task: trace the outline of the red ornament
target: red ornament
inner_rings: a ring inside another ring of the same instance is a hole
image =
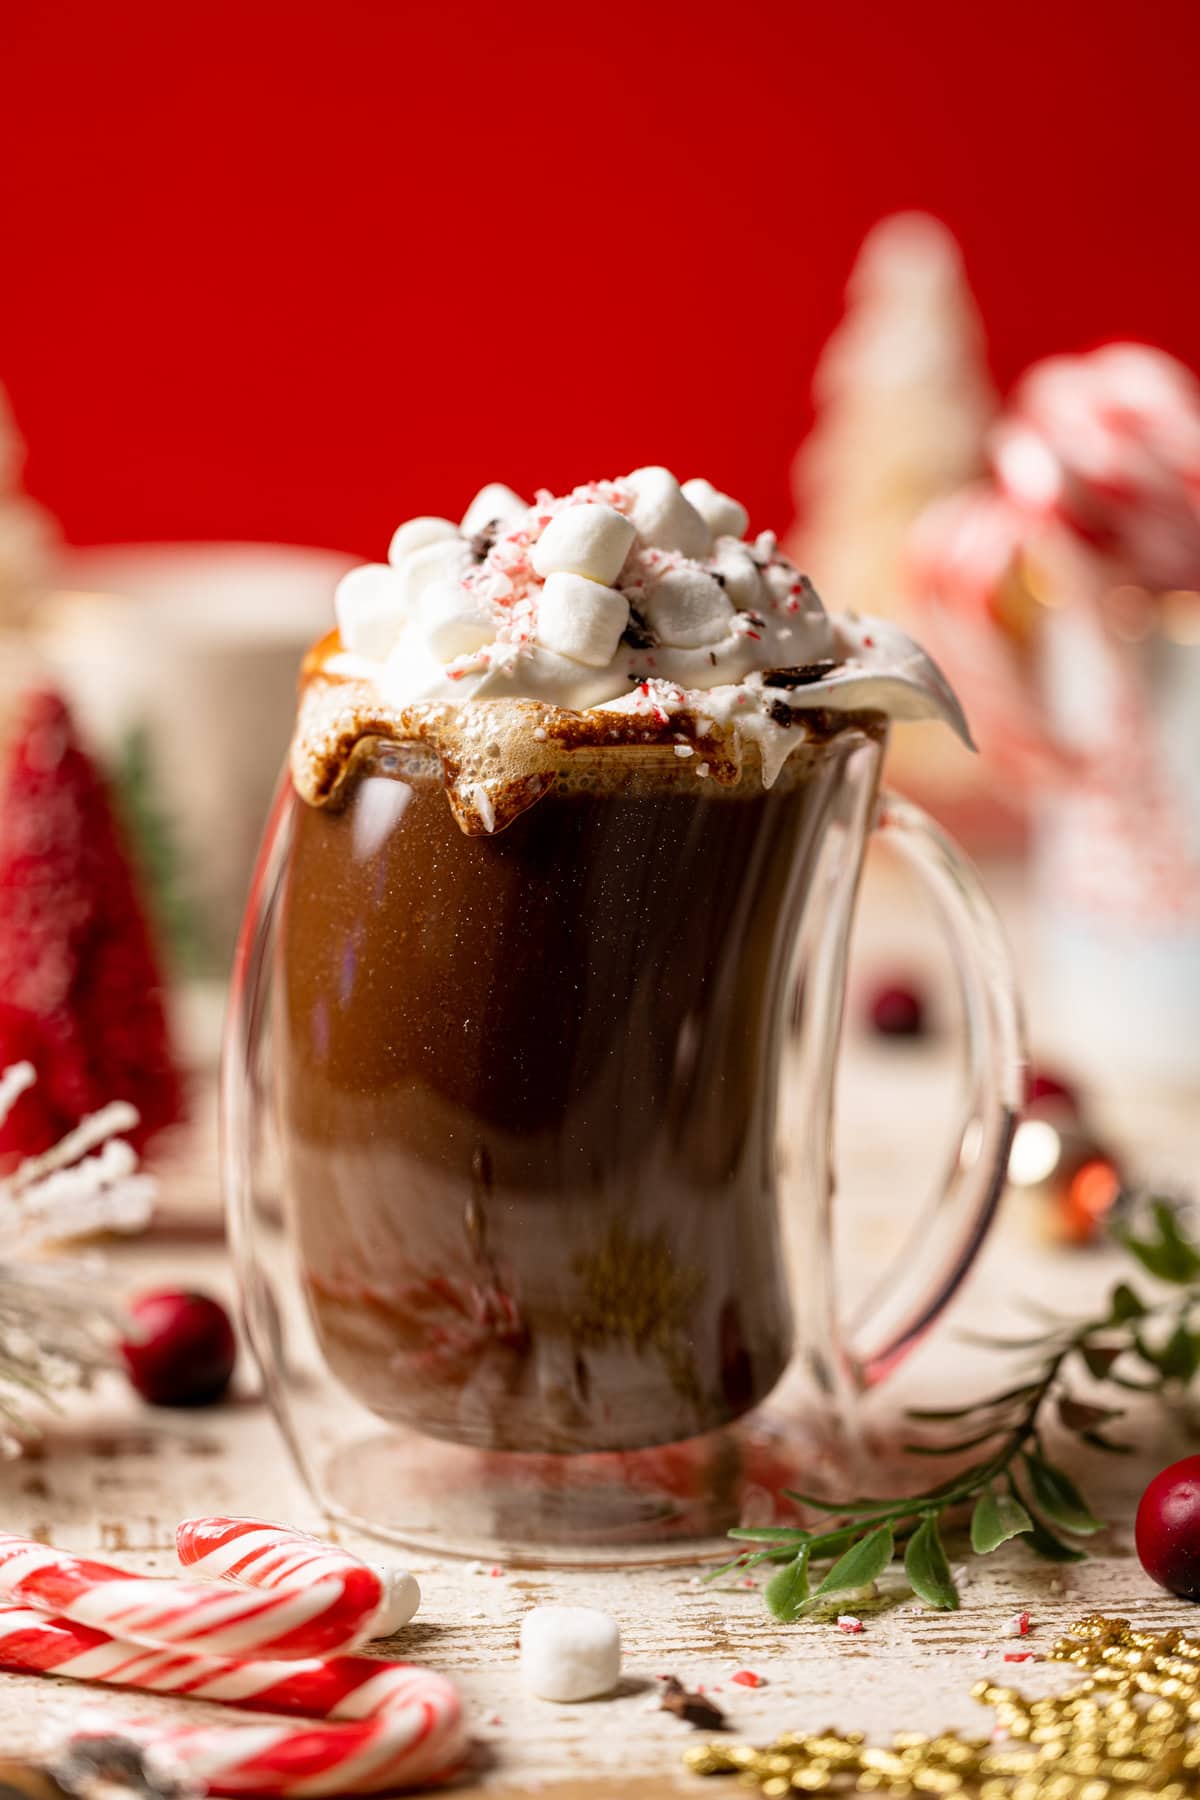
[[[153,1405],[181,1407],[206,1405],[220,1399],[229,1385],[236,1359],[236,1340],[228,1314],[218,1302],[199,1293],[168,1289],[150,1292],[135,1299],[129,1306],[130,1333],[119,1345],[132,1384],[142,1397]]]
[[[879,987],[871,998],[869,1012],[871,1024],[877,1034],[888,1037],[918,1037],[926,1030],[926,1009],[923,997],[912,985],[896,983]]]
[[[1151,1579],[1169,1591],[1188,1600],[1200,1599],[1200,1456],[1190,1456],[1164,1469],[1150,1481],[1140,1501],[1135,1522],[1135,1543],[1140,1562]]]
[[[1063,1234],[1067,1241],[1084,1244],[1097,1241],[1106,1235],[1112,1215],[1123,1190],[1123,1180],[1119,1167],[1101,1152],[1081,1163],[1067,1182],[1062,1199]]]
[[[52,1145],[85,1114],[119,1098],[137,1107],[141,1123],[130,1136],[137,1149],[183,1114],[181,1086],[170,1048],[162,998],[162,980],[132,872],[102,779],[77,739],[67,708],[55,694],[31,695],[19,721],[0,787],[0,1068],[28,1056],[39,1074],[36,1087],[19,1101],[0,1132],[0,1154],[32,1155]]]
[[[1045,1068],[1029,1068],[1026,1081],[1026,1110],[1052,1110],[1068,1114],[1078,1121],[1082,1116],[1082,1107],[1078,1093],[1074,1087],[1061,1076]]]

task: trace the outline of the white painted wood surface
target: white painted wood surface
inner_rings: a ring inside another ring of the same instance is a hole
[[[656,1677],[670,1671],[690,1686],[705,1684],[727,1711],[736,1736],[761,1741],[784,1729],[837,1725],[881,1736],[901,1728],[979,1727],[987,1721],[967,1693],[983,1672],[1036,1691],[1064,1681],[1066,1671],[1038,1664],[1006,1665],[1005,1620],[1024,1607],[1034,1628],[1020,1648],[1040,1651],[1080,1613],[1097,1607],[1155,1622],[1200,1624],[1193,1610],[1150,1587],[1131,1553],[1132,1504],[1150,1472],[1183,1451],[1181,1432],[1149,1410],[1133,1419],[1140,1454],[1121,1459],[1073,1453],[1074,1466],[1096,1508],[1113,1523],[1090,1562],[1064,1571],[1039,1563],[1018,1547],[971,1566],[960,1614],[921,1612],[896,1577],[878,1602],[858,1608],[867,1629],[850,1637],[828,1622],[774,1626],[756,1589],[701,1587],[690,1569],[620,1573],[476,1572],[464,1564],[412,1557],[425,1594],[419,1616],[393,1647],[460,1680],[482,1754],[467,1789],[490,1795],[654,1795],[705,1791],[680,1765],[690,1728],[656,1709]],[[49,1425],[38,1453],[0,1468],[3,1526],[140,1571],[171,1572],[175,1521],[195,1512],[259,1513],[322,1529],[243,1366],[236,1398],[220,1408],[180,1415],[144,1409],[116,1378]],[[859,1032],[850,1045],[841,1134],[848,1146],[846,1230],[860,1268],[897,1241],[917,1180],[938,1165],[943,1103],[933,1098],[953,1059],[946,1041],[910,1050],[872,1045]],[[168,1177],[161,1225],[150,1238],[110,1253],[116,1281],[129,1291],[161,1282],[199,1285],[230,1298],[230,1280],[218,1240],[210,1087],[204,1087],[200,1123]],[[627,1680],[617,1698],[559,1707],[522,1695],[517,1678],[517,1635],[522,1612],[550,1599],[607,1607],[623,1624]],[[1065,1310],[1092,1309],[1120,1261],[1109,1253],[1053,1251],[1037,1240],[1026,1208],[1012,1207],[955,1310],[958,1323],[1002,1323],[1021,1297],[1037,1296]],[[87,1707],[103,1706],[112,1715],[187,1704],[135,1701],[42,1678],[0,1677],[0,1755],[44,1752]],[[1104,1115],[1134,1162],[1157,1177],[1195,1184],[1199,1174],[1195,1101],[1160,1095],[1108,1097]],[[1003,1362],[963,1347],[951,1319],[871,1404],[871,1420],[883,1430],[905,1403],[968,1396],[1004,1374]],[[865,964],[878,969],[902,953],[922,966],[931,953],[928,936],[887,887],[867,907]],[[730,1683],[739,1666],[760,1672],[767,1684],[754,1692]]]

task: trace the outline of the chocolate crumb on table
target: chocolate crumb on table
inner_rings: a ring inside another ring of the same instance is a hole
[[[672,1713],[698,1730],[729,1730],[728,1722],[720,1707],[701,1693],[687,1691],[678,1678],[672,1675],[664,1678],[659,1709]]]

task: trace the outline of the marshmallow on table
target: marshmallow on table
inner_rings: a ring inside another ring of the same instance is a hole
[[[713,576],[694,566],[684,565],[668,570],[647,588],[638,608],[651,629],[664,645],[685,648],[697,647],[714,642],[727,635],[735,612],[722,586]]]
[[[633,523],[609,505],[598,503],[585,503],[566,507],[549,521],[531,554],[531,563],[536,573],[543,577],[560,572],[574,574],[608,586],[615,582],[636,535]]]
[[[621,1647],[619,1624],[609,1615],[593,1608],[569,1606],[545,1606],[532,1609],[522,1620],[520,1643],[520,1674],[525,1687],[540,1698],[560,1702],[580,1701],[610,1693],[620,1679]]]
[[[716,489],[709,481],[703,478],[693,478],[682,484],[681,492],[703,519],[714,537],[723,536],[744,537],[749,521],[748,511],[738,501]]]
[[[419,516],[403,522],[394,533],[389,547],[388,560],[394,566],[400,565],[407,556],[433,542],[457,539],[460,535],[457,527],[449,520],[431,516]]]
[[[497,519],[503,524],[512,523],[528,511],[528,503],[503,483],[488,483],[473,499],[462,519],[460,532],[469,539]]]
[[[417,1579],[408,1571],[400,1567],[373,1563],[369,1565],[380,1578],[383,1588],[383,1596],[380,1609],[373,1622],[373,1636],[380,1638],[392,1635],[410,1622],[419,1610],[421,1599],[421,1591]]]
[[[334,598],[335,614],[343,647],[348,652],[374,660],[384,660],[396,642],[405,619],[405,600],[403,586],[395,570],[387,564],[367,564],[351,570],[338,584]]]
[[[426,587],[420,597],[418,610],[419,630],[435,657],[442,662],[449,662],[460,656],[470,654],[495,639],[496,628],[488,611],[460,581],[438,580]]]
[[[642,543],[657,548],[676,551],[693,558],[703,558],[711,550],[711,531],[700,514],[684,494],[674,476],[664,467],[650,466],[634,471],[623,482],[634,494],[629,516]]]
[[[573,574],[560,572],[549,575],[539,597],[535,635],[539,644],[574,661],[599,669],[612,661],[629,617],[629,606],[624,596],[615,589]]]

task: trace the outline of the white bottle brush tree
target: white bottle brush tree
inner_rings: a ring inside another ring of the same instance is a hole
[[[104,1231],[138,1232],[149,1222],[155,1195],[154,1179],[139,1170],[137,1153],[123,1137],[138,1125],[135,1108],[117,1101],[84,1118],[51,1149],[25,1158],[0,1179],[0,1455],[15,1455],[36,1429],[28,1413],[31,1401],[54,1404],[55,1395],[65,1389],[89,1385],[97,1373],[114,1364],[113,1350],[119,1319],[98,1289],[95,1260],[46,1258],[48,1249]],[[33,1065],[22,1061],[0,1071],[0,1126],[36,1081]]]
[[[901,601],[900,567],[911,523],[927,504],[983,472],[985,436],[997,406],[986,364],[982,329],[954,236],[934,218],[920,213],[901,213],[884,219],[867,235],[847,285],[847,311],[822,352],[814,377],[815,424],[797,455],[792,476],[798,517],[787,547],[830,605],[842,610],[895,614]]]
[[[47,573],[58,534],[48,514],[22,491],[21,478],[26,450],[4,391],[0,387],[0,628],[20,622],[28,611],[32,595]]]

